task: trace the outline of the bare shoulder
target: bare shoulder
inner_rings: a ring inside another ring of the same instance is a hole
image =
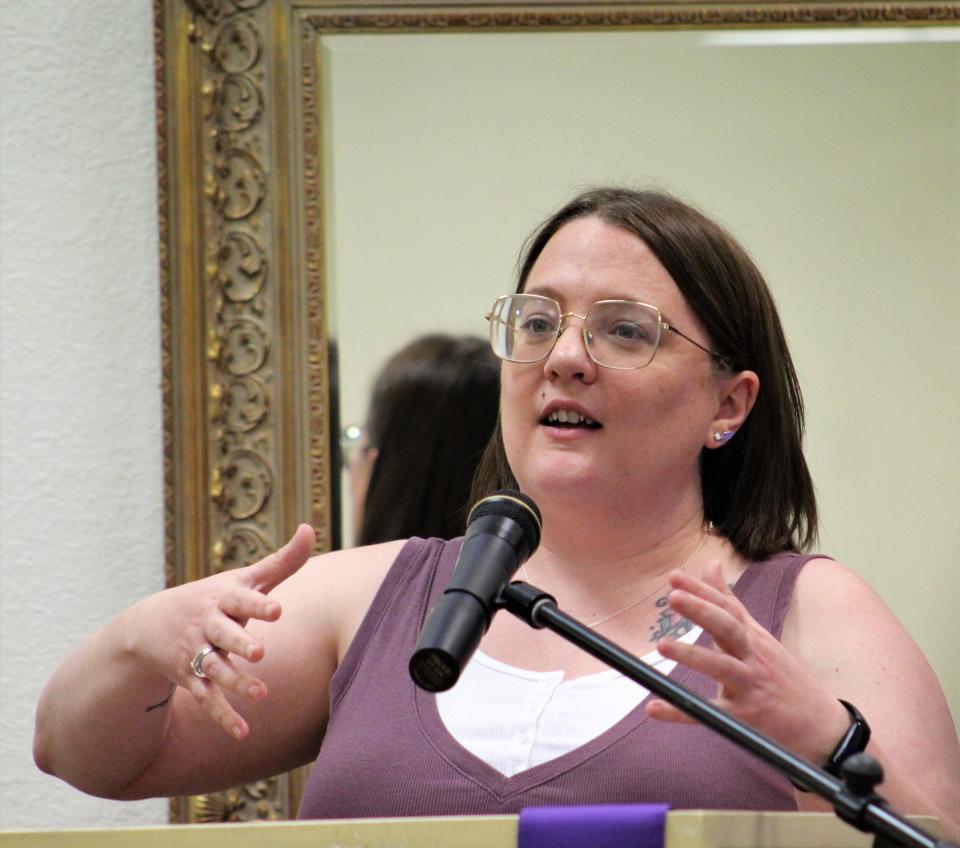
[[[825,618],[828,622],[835,616],[850,614],[857,616],[878,617],[893,626],[900,626],[893,614],[870,584],[853,570],[840,562],[823,557],[818,557],[807,562],[798,575],[788,619],[809,616]]]
[[[884,656],[890,661],[927,665],[925,659],[906,629],[879,595],[864,578],[842,563],[826,558],[817,558],[809,561],[799,573],[789,611],[785,620],[782,640],[785,646],[803,657],[808,663],[828,665],[844,657],[861,661],[870,656]]]
[[[378,585],[405,544],[407,540],[397,540],[380,544],[353,548],[321,554],[311,557],[299,572],[286,582],[286,586],[294,586],[297,594],[308,585],[320,589],[336,588],[346,591],[356,590],[361,586],[370,583]]]
[[[842,563],[820,558],[811,561],[800,571],[782,635],[782,644],[802,662],[832,695],[855,704],[868,719],[886,759],[915,780],[931,797],[944,796],[940,802],[944,810],[956,809],[960,801],[960,746],[944,693],[927,659],[902,623],[868,582]]]
[[[285,617],[297,617],[302,625],[323,628],[335,641],[338,658],[342,656],[353,637],[386,575],[405,544],[405,539],[380,544],[349,549],[314,556],[293,576],[282,584],[272,593],[282,605]]]

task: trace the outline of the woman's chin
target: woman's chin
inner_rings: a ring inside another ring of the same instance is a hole
[[[593,470],[577,467],[573,464],[553,463],[546,467],[527,474],[517,476],[521,491],[533,498],[538,504],[543,503],[563,504],[568,503],[582,505],[585,500],[593,500],[608,495],[609,477],[604,478]]]

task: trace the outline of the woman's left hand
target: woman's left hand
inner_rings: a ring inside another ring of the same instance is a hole
[[[701,579],[680,571],[671,574],[669,604],[678,614],[702,627],[714,640],[713,647],[704,647],[664,638],[656,645],[661,655],[709,676],[718,682],[715,705],[817,765],[824,764],[849,724],[849,716],[842,704],[775,638],[754,619],[725,583],[719,561],[707,564]],[[659,699],[650,699],[645,710],[651,717],[664,720],[694,722],[685,713]]]

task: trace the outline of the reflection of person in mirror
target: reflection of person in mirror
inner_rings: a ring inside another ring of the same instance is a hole
[[[476,469],[496,424],[499,401],[499,360],[484,339],[431,333],[412,340],[388,359],[376,377],[371,394],[366,426],[346,428],[345,464],[349,473],[355,539],[358,545],[367,545],[415,536],[448,539],[462,535]]]
[[[758,269],[733,237],[695,209],[663,193],[599,188],[580,195],[543,223],[524,249],[515,293],[498,299],[489,317],[491,346],[502,361],[499,420],[478,478],[479,494],[514,485],[534,499],[542,513],[542,542],[518,575],[554,595],[562,608],[808,761],[833,768],[863,746],[885,766],[882,793],[900,812],[939,815],[946,833],[956,837],[960,824],[960,746],[944,695],[927,661],[899,622],[862,578],[830,557],[808,553],[818,528],[814,491],[801,448],[804,407],[774,302]],[[38,704],[36,762],[85,791],[116,798],[202,793],[264,777],[316,760],[300,809],[309,818],[512,813],[526,806],[661,801],[679,808],[822,810],[819,798],[795,790],[783,776],[547,631],[535,631],[509,615],[497,615],[455,687],[437,696],[412,684],[406,667],[425,617],[449,580],[462,542],[418,539],[365,546],[312,558],[313,531],[302,525],[284,548],[259,563],[167,590],[137,603],[78,647],[56,671]]]

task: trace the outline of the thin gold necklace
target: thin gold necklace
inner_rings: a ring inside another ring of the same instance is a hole
[[[652,590],[637,598],[625,606],[611,613],[593,621],[587,622],[585,626],[592,628],[605,623],[636,607],[651,596],[666,583],[660,583]],[[694,550],[679,568],[678,570],[683,571],[701,550],[714,527],[711,520],[707,525],[706,529]],[[528,573],[524,564],[520,566],[524,581],[529,582]]]

